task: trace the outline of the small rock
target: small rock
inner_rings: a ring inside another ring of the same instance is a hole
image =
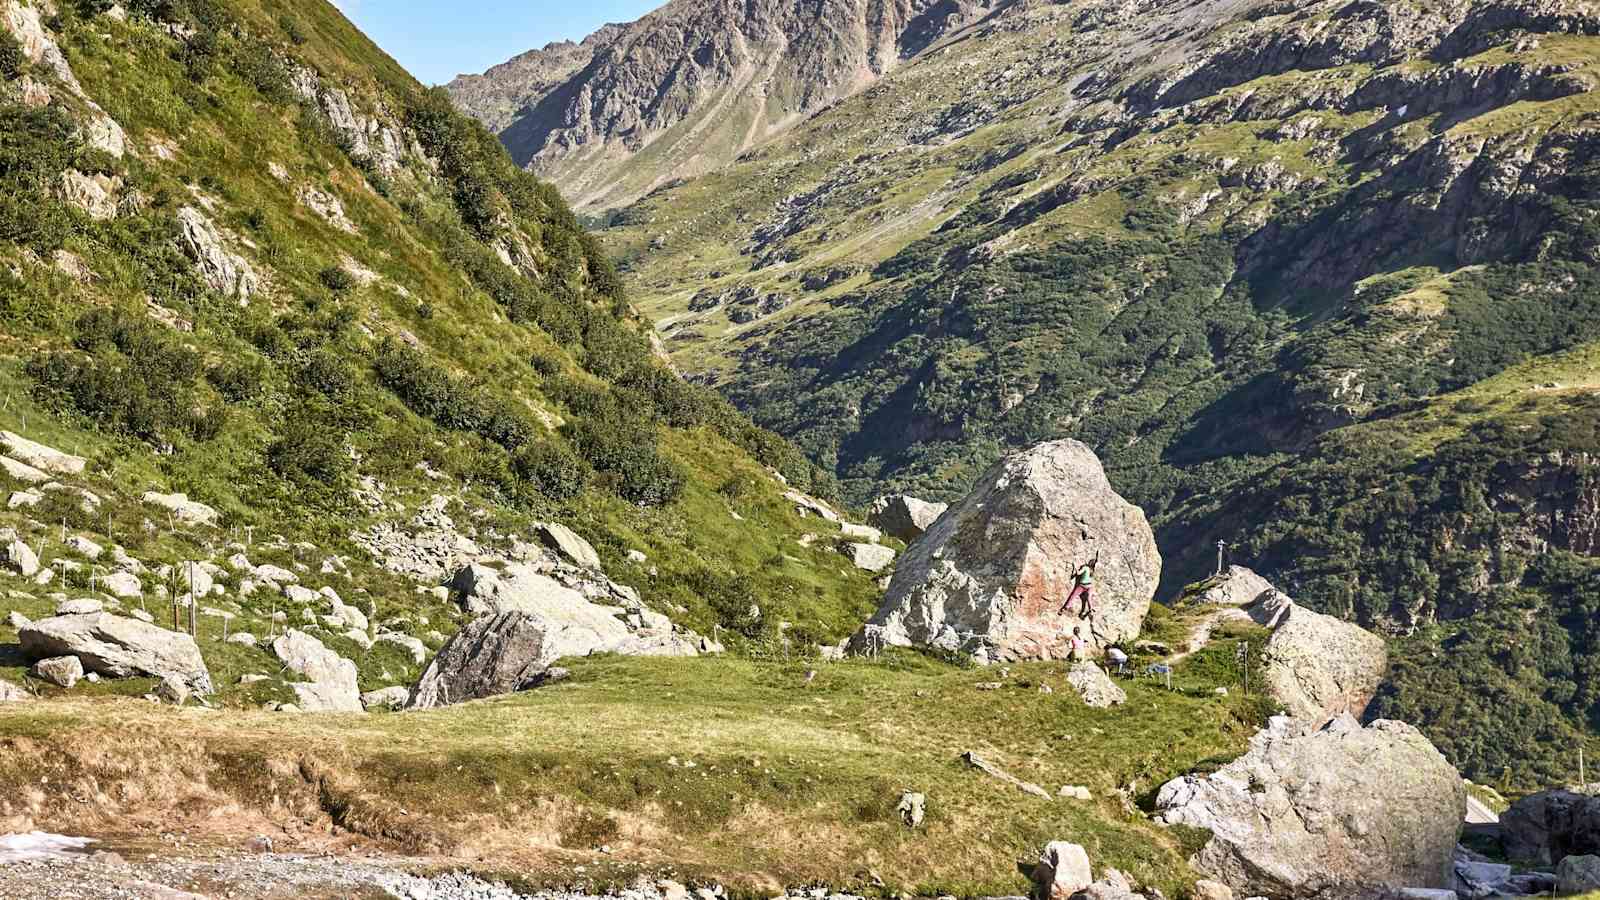
[[[83,677],[84,671],[80,660],[74,656],[62,656],[39,660],[29,671],[35,677],[60,687],[70,689]]]
[[[86,537],[78,535],[73,535],[66,540],[65,545],[68,549],[78,553],[92,560],[97,560],[104,553],[104,547]]]
[[[155,688],[154,694],[158,699],[180,707],[190,696],[190,691],[186,683],[181,679],[172,675],[166,675]]]
[[[918,792],[904,791],[901,796],[897,808],[897,812],[906,826],[912,828],[918,828],[924,819],[925,812],[926,798],[923,793]]]
[[[1058,792],[1058,796],[1063,798],[1084,801],[1088,801],[1093,798],[1087,787],[1079,785],[1067,785],[1060,788]]]
[[[263,854],[273,852],[273,841],[269,836],[263,835],[259,835],[248,839],[245,843],[245,850],[250,853]]]
[[[255,635],[248,632],[237,632],[228,637],[227,642],[246,647],[254,647],[258,645],[258,640]]]
[[[1077,844],[1061,841],[1051,841],[1045,848],[1031,874],[1040,900],[1067,900],[1075,894],[1089,887],[1093,881],[1089,860],[1085,849]]]
[[[367,709],[379,708],[398,709],[404,708],[409,701],[410,693],[409,689],[403,686],[393,686],[363,693],[360,697],[363,707]]]
[[[217,510],[203,503],[189,499],[185,493],[162,494],[152,491],[143,494],[141,498],[144,503],[160,507],[169,510],[177,520],[189,525],[216,525],[220,517]]]
[[[1195,900],[1233,900],[1234,896],[1232,889],[1226,885],[1216,881],[1205,879],[1201,879],[1195,883],[1192,895]]]

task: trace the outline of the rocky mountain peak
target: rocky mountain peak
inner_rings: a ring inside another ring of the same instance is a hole
[[[819,109],[869,86],[901,62],[992,10],[989,0],[751,0],[677,0],[629,25],[607,26],[579,44],[565,43],[526,53],[479,76],[462,76],[447,86],[459,105],[498,132],[519,163],[556,180],[577,208],[605,208],[627,203],[670,181],[711,171]],[[635,158],[648,158],[648,166],[633,165]]]

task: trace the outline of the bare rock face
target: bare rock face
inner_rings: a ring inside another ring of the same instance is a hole
[[[1384,640],[1354,624],[1307,609],[1276,590],[1270,590],[1244,611],[1257,623],[1273,629],[1262,652],[1265,687],[1291,716],[1318,725],[1340,715],[1362,715],[1387,671],[1388,653]]]
[[[261,280],[250,263],[238,254],[228,249],[219,228],[199,210],[193,207],[182,207],[177,214],[180,229],[178,242],[181,249],[195,264],[207,285],[224,296],[246,300],[261,289]]]
[[[982,476],[970,494],[944,514],[900,559],[882,606],[857,636],[857,643],[878,642],[901,646],[929,646],[970,653],[981,660],[1055,659],[1067,657],[1072,627],[1080,626],[1091,645],[1103,646],[1137,636],[1159,579],[1161,559],[1144,513],[1113,491],[1095,454],[1080,442],[1062,439],[1009,455]],[[1091,621],[1060,613],[1077,566],[1099,556],[1094,595],[1095,616]]]
[[[67,453],[33,441],[13,432],[0,431],[0,444],[9,458],[35,470],[54,475],[79,475],[84,471],[87,461],[82,457]],[[11,473],[15,477],[30,481],[34,480],[24,474]]]
[[[60,615],[38,621],[19,629],[19,639],[24,655],[34,660],[63,656],[76,656],[86,671],[116,677],[144,676],[157,677],[176,676],[195,693],[205,695],[212,693],[211,678],[194,640],[189,635],[166,630],[135,619],[98,612],[85,615]]]
[[[496,127],[517,162],[560,181],[575,208],[623,205],[646,193],[654,184],[633,180],[627,161],[645,149],[674,163],[657,175],[656,183],[709,171],[829,103],[867,87],[939,37],[984,15],[995,5],[981,0],[824,0],[805,4],[788,0],[679,0],[628,25],[607,27],[580,45],[558,44],[522,55],[479,76],[462,76],[447,87],[463,109]]]
[[[1178,777],[1161,788],[1155,805],[1161,821],[1207,829],[1213,836],[1190,861],[1198,871],[1231,887],[1239,896],[1309,897],[1371,887],[1449,888],[1452,884],[1454,851],[1466,803],[1460,775],[1418,730],[1401,722],[1380,720],[1364,728],[1346,716],[1317,731],[1286,717],[1277,717],[1251,740],[1250,751],[1212,775]]]
[[[873,505],[868,515],[868,523],[886,533],[909,543],[922,535],[948,508],[948,504],[927,502],[907,495],[890,495],[879,498]]]

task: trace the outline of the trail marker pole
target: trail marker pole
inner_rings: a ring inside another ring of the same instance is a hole
[[[1224,540],[1219,539],[1217,542],[1217,558],[1216,575],[1221,575],[1223,564],[1224,551],[1226,544]]]
[[[1584,751],[1582,745],[1578,749],[1578,755],[1580,771],[1580,789],[1586,792],[1587,784]]]

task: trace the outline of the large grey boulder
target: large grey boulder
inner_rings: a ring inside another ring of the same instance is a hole
[[[476,616],[515,611],[534,613],[558,613],[563,609],[588,605],[588,601],[582,594],[539,571],[531,564],[520,562],[504,562],[497,566],[475,561],[459,569],[449,585],[466,613]]]
[[[929,647],[968,652],[982,661],[1066,658],[1073,626],[1083,624],[1086,640],[1099,647],[1137,636],[1159,580],[1161,561],[1151,529],[1142,511],[1113,491],[1095,454],[1081,442],[1061,439],[1011,454],[987,471],[966,498],[952,507],[902,554],[882,605],[854,642]],[[1095,588],[1096,618],[1080,623],[1075,614],[1060,615],[1076,567],[1098,556],[1100,561]]]
[[[292,682],[289,686],[296,693],[300,708],[309,711],[360,712],[364,711],[359,692],[357,667],[353,662],[340,656],[315,637],[295,629],[289,629],[273,641],[273,653],[291,670],[305,678],[306,682]]]
[[[869,510],[868,523],[886,533],[909,543],[920,537],[949,508],[948,504],[927,502],[911,496],[901,494],[880,497]]]
[[[202,280],[220,295],[246,300],[261,289],[261,279],[247,260],[227,248],[222,231],[203,213],[191,205],[179,209],[177,215],[179,230],[177,243],[180,248],[193,262]]]
[[[1600,797],[1568,790],[1551,790],[1528,795],[1514,803],[1500,817],[1502,846],[1508,859],[1522,863],[1550,866],[1569,855],[1600,854]]]
[[[77,657],[86,671],[114,677],[146,676],[160,678],[171,675],[183,681],[195,694],[208,695],[213,691],[211,678],[195,642],[189,635],[164,629],[136,619],[100,612],[84,615],[60,615],[31,623],[17,630],[24,655],[33,660],[69,655]]]
[[[1318,725],[1344,713],[1359,717],[1366,709],[1388,670],[1388,651],[1384,640],[1352,623],[1307,609],[1276,590],[1269,590],[1245,610],[1252,620],[1272,630],[1262,650],[1263,687],[1292,716]]]
[[[1090,862],[1085,848],[1078,844],[1062,841],[1051,841],[1044,848],[1030,875],[1036,900],[1067,900],[1090,886],[1093,880]]]
[[[542,683],[551,664],[564,656],[585,655],[600,637],[582,627],[567,627],[538,615],[513,611],[473,620],[446,643],[425,670],[410,695],[409,708],[430,708],[520,691]]]
[[[1160,821],[1210,830],[1212,837],[1190,861],[1196,870],[1229,886],[1241,896],[1308,897],[1372,887],[1450,888],[1453,883],[1453,856],[1465,807],[1465,789],[1458,773],[1417,729],[1403,723],[1381,719],[1364,728],[1347,716],[1318,729],[1280,715],[1252,739],[1248,752],[1212,775],[1180,777],[1159,790],[1155,806]]]

